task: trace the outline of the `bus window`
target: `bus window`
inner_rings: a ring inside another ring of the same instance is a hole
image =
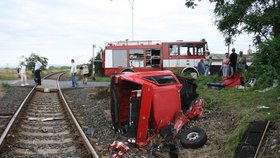
[[[160,63],[161,57],[160,58],[161,53],[160,49],[146,49],[146,67],[160,67]]]
[[[144,67],[144,56],[143,49],[130,49],[129,52],[130,66],[133,67]]]
[[[146,67],[151,67],[151,58],[152,50],[150,49],[146,49]]]
[[[169,56],[178,56],[178,45],[174,44],[172,45],[170,45],[169,48]]]
[[[112,59],[110,60],[107,59],[106,62],[109,63],[107,62],[111,61],[112,67],[127,67],[127,50],[123,49],[125,50],[112,50],[111,57],[112,55]]]
[[[186,44],[181,44],[180,47],[180,54],[181,56],[192,55],[193,53],[193,48],[191,43],[184,43]]]
[[[196,52],[195,51],[196,55],[203,55],[204,51],[203,52],[204,48],[203,50],[203,45],[197,45],[195,50]]]

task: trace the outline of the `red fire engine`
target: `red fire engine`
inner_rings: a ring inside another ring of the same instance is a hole
[[[148,41],[123,41],[111,42],[107,43],[104,50],[102,54],[102,65],[104,69],[106,76],[110,76],[117,73],[124,72],[138,72],[147,71],[170,70],[174,70],[190,74],[194,77],[197,77],[198,73],[195,67],[201,58],[205,58],[205,52],[207,49],[207,44],[206,40],[202,39],[201,41],[187,41],[179,40],[175,42]]]

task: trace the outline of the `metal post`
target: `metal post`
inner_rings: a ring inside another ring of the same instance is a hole
[[[131,6],[132,16],[132,40],[134,40],[134,0],[129,0]]]
[[[95,46],[93,43],[93,52],[92,65],[92,80],[95,81],[96,80],[95,75],[95,67],[94,63],[95,59],[95,55],[94,48],[95,50]]]
[[[128,0],[131,6],[132,16],[132,40],[134,40],[134,0]],[[109,0],[112,1],[114,0]]]

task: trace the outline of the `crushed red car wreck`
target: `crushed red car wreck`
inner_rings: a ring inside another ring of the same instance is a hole
[[[243,77],[238,73],[232,73],[230,76],[226,77],[223,78],[222,83],[209,83],[207,84],[208,88],[220,90],[221,89],[226,88],[226,89],[238,86],[244,86],[244,84]]]
[[[203,108],[204,104],[203,100],[196,100],[198,96],[196,92],[197,85],[194,82],[194,80],[174,75],[171,71],[153,71],[151,72],[127,73],[113,75],[111,78],[111,112],[112,122],[114,129],[126,137],[127,142],[134,144],[140,149],[156,136],[160,136],[164,138],[171,136],[175,137],[183,126],[194,118],[201,116],[203,113]],[[183,147],[190,148],[198,148],[205,144],[207,137],[203,129],[197,128],[191,128],[180,133],[180,140]],[[111,147],[115,145],[112,143]]]

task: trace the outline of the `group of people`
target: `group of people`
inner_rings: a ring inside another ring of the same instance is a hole
[[[29,85],[27,81],[27,73],[26,62],[22,61],[21,60],[20,65],[18,69],[18,72],[20,76],[21,80],[21,86]],[[35,57],[34,73],[35,77],[34,80],[37,85],[41,85],[41,75],[40,75],[42,63],[39,61],[39,57],[37,57],[36,59]],[[76,79],[77,72],[77,68],[74,59],[71,59],[71,68],[70,72],[71,72],[72,83],[72,87],[74,87],[78,86],[78,83]],[[87,80],[89,72],[88,66],[85,64],[83,64],[80,68],[81,73],[83,80],[83,84],[87,84]]]
[[[222,69],[223,77],[225,77],[229,76],[229,75],[234,73],[243,71],[247,71],[247,63],[245,55],[244,57],[242,51],[239,52],[239,57],[237,54],[234,47],[233,49],[232,47],[232,52],[229,56],[229,53],[226,52],[222,62],[221,69]]]
[[[242,51],[239,52],[239,57],[237,54],[234,47],[233,49],[232,47],[232,52],[229,56],[229,53],[226,52],[222,62],[221,68],[223,76],[224,77],[230,76],[230,74],[238,72],[247,71],[248,66],[247,65],[246,57],[244,56]],[[206,76],[210,74],[210,67],[212,63],[212,56],[211,56],[209,51],[206,51],[206,54],[205,59],[200,59],[200,60],[197,65],[197,68],[199,75],[204,75]]]
[[[21,60],[20,65],[18,69],[18,72],[20,76],[21,80],[21,86],[29,85],[27,81],[27,71],[26,64],[23,60],[22,62]],[[39,60],[39,57],[38,57],[36,58],[35,59],[34,72],[35,76],[34,80],[37,85],[41,85],[41,78],[40,73],[42,64],[41,63]]]
[[[71,71],[70,71],[71,73],[72,87],[77,87],[78,85],[77,78],[76,80],[77,72],[77,68],[75,62],[75,60],[73,59],[71,59]],[[83,64],[80,68],[82,78],[83,82],[83,84],[87,85],[85,84],[87,84],[87,79],[89,74],[89,70],[87,65],[85,64]]]

